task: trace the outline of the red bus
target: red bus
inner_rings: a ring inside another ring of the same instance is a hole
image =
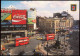
[[[24,37],[20,38],[16,38],[16,39],[15,42],[16,40],[15,46],[24,45],[28,44],[29,42],[29,37]]]
[[[51,40],[55,38],[55,34],[46,34],[46,40]]]

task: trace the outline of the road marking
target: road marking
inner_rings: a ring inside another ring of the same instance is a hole
[[[33,52],[31,51],[27,52],[24,53],[26,53]]]

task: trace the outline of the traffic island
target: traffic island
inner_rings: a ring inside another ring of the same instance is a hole
[[[47,53],[47,51],[43,48],[47,45],[47,42],[46,40],[43,44],[41,43],[37,46],[35,52],[39,52],[43,54],[44,55],[48,55],[46,54],[51,55],[53,54]],[[53,43],[51,42],[53,41],[49,41],[48,43],[51,44]],[[56,41],[53,42],[54,44],[55,42]]]
[[[66,42],[65,41],[65,45],[64,47],[64,42],[63,42],[59,45],[61,46],[56,48],[55,46],[56,42],[55,40],[53,41],[49,40],[48,42],[48,46],[47,47],[47,42],[46,40],[43,44],[41,43],[37,46],[35,52],[39,52],[43,54],[44,55],[48,55],[46,54],[51,55],[72,55],[73,51],[74,50],[70,50],[70,45]],[[48,52],[47,53],[47,51],[48,51]]]

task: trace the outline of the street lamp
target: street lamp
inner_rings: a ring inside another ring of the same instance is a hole
[[[65,30],[61,29],[60,33],[64,36],[64,55],[65,53]]]
[[[48,56],[48,39],[47,41],[47,56]],[[46,32],[45,33],[46,35]]]
[[[65,36],[64,38],[64,47],[65,45]],[[65,55],[65,51],[64,49],[64,53]],[[63,32],[62,35],[64,36]]]
[[[48,56],[48,39],[47,41],[47,56]]]
[[[64,35],[64,55],[65,53],[65,32],[64,29],[62,34]]]
[[[41,33],[42,43],[43,45],[43,37]]]

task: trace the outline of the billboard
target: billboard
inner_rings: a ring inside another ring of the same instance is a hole
[[[1,13],[11,13],[11,10],[9,9],[1,9]]]
[[[27,11],[25,10],[12,10],[12,24],[17,25],[22,24],[26,24],[27,16]]]
[[[1,13],[1,25],[10,24],[11,24],[11,13]]]
[[[28,24],[32,24],[36,23],[36,11],[34,10],[35,11],[29,10],[28,13]]]

